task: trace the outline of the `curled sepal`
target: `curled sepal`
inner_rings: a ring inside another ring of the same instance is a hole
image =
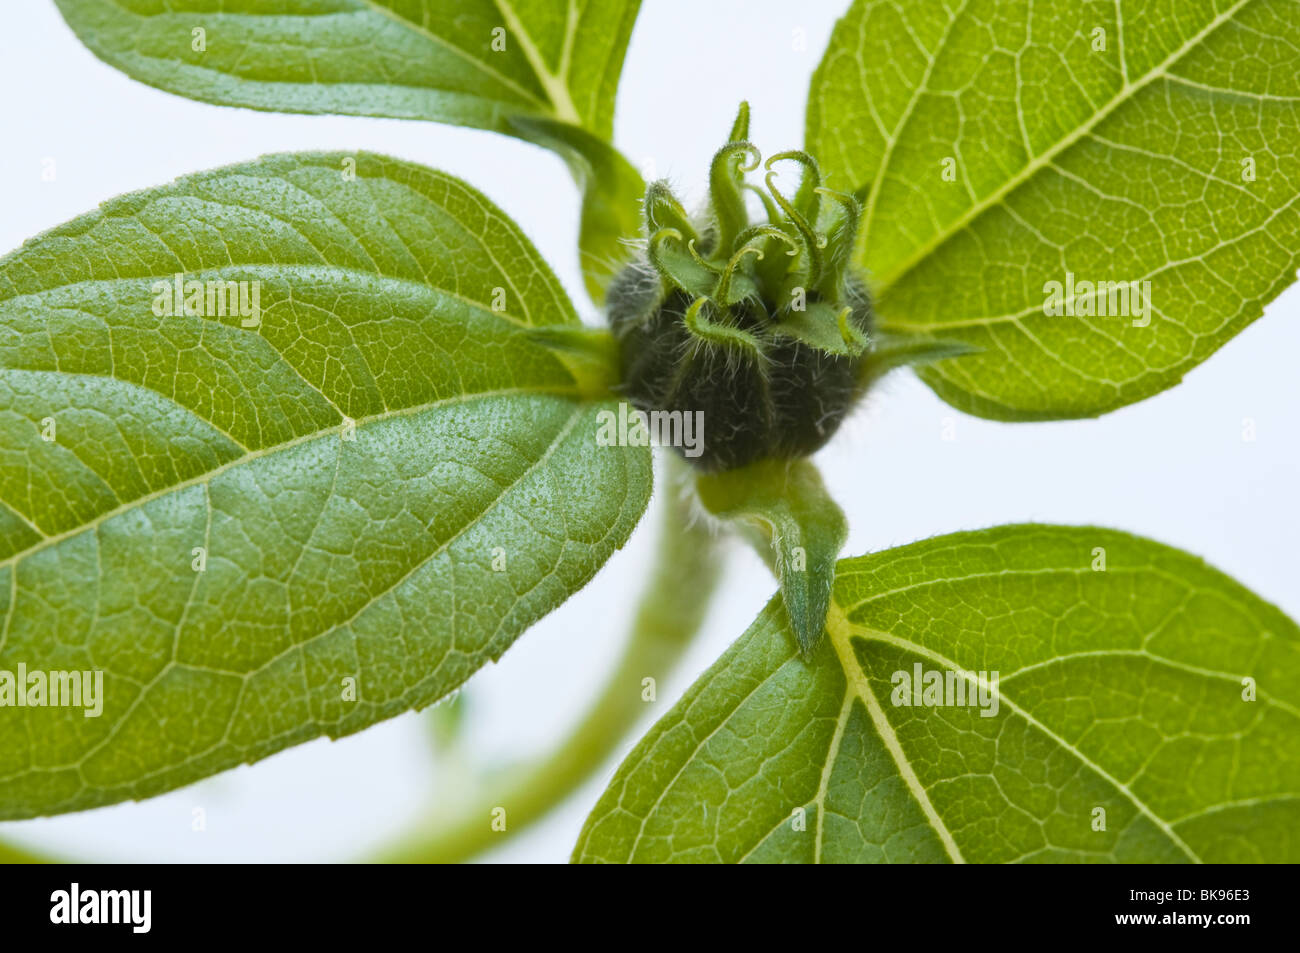
[[[719,305],[725,307],[747,299],[759,299],[759,290],[753,278],[740,269],[741,264],[747,256],[753,255],[760,259],[764,256],[762,249],[755,245],[744,245],[739,248],[728,262],[719,280],[712,298]]]
[[[762,292],[774,296],[781,290],[783,280],[803,246],[788,234],[786,230],[776,225],[760,224],[748,228],[737,237],[736,246],[757,245],[761,251],[753,267],[754,274]]]
[[[836,318],[837,328],[848,352],[856,356],[860,355],[866,350],[870,343],[870,339],[857,325],[853,320],[853,308],[848,305],[841,309]]]
[[[817,192],[840,204],[842,211],[827,238],[827,252],[824,263],[824,270],[815,287],[825,298],[836,300],[841,297],[846,276],[850,273],[862,208],[861,204],[853,195],[824,188],[818,188]]]
[[[864,391],[889,372],[899,367],[923,365],[978,352],[980,348],[962,341],[947,339],[912,337],[873,332],[872,347],[863,359],[858,372],[858,391]]]
[[[709,302],[704,298],[697,298],[689,306],[683,318],[683,323],[690,334],[699,344],[720,348],[730,353],[762,362],[767,361],[763,343],[752,333],[726,323],[713,321],[706,312]]]
[[[764,237],[774,239],[779,243],[787,246],[786,255],[793,256],[798,254],[800,247],[784,230],[774,225],[759,224],[748,228],[737,237],[736,245],[741,246],[753,244],[755,239]],[[768,254],[767,248],[763,248],[764,255]]]
[[[746,191],[751,192],[758,196],[764,208],[769,224],[776,225],[781,219],[780,211],[768,192],[751,183],[745,182],[741,187]]]
[[[716,276],[721,277],[724,268],[715,262],[711,262],[706,259],[699,253],[696,240],[693,239],[687,242],[687,250],[691,257],[698,265],[707,270]]]
[[[717,229],[717,242],[711,252],[711,257],[724,260],[731,255],[736,237],[748,226],[748,216],[743,193],[743,173],[757,168],[761,160],[760,152],[750,142],[730,142],[715,153],[710,170],[710,201]]]
[[[819,281],[822,270],[822,251],[826,243],[825,237],[818,234],[813,227],[794,205],[773,183],[777,173],[769,171],[765,178],[768,189],[793,226],[793,234],[800,242],[806,264],[804,282],[807,286],[815,286]]]
[[[816,466],[804,459],[789,461],[764,460],[738,469],[697,477],[696,485],[700,500],[707,511],[742,531],[778,576],[784,605],[803,656],[810,656],[824,633],[835,573],[837,557],[848,536],[845,515],[826,490]]]
[[[806,244],[797,230],[787,222],[783,225],[761,226],[765,240],[763,244],[764,258],[755,265],[755,273],[765,293],[774,304],[789,300],[790,287],[800,285],[803,279],[794,273],[800,262],[807,260]]]
[[[821,187],[821,176],[817,162],[811,155],[802,150],[789,150],[771,155],[764,165],[769,171],[775,163],[781,161],[792,161],[803,165],[803,172],[800,184],[793,201],[793,206],[809,225],[815,228],[818,223],[820,208],[820,195],[824,191]]]
[[[846,307],[838,312],[830,305],[824,302],[811,302],[802,310],[786,310],[771,328],[772,335],[790,338],[829,354],[840,356],[857,357],[865,352],[868,342],[866,335],[850,322],[851,309]]]
[[[646,191],[644,205],[646,224],[646,234],[652,235],[664,229],[676,230],[683,237],[683,241],[698,241],[699,237],[684,208],[672,193],[666,181],[658,180],[650,184]]]
[[[687,243],[681,232],[673,228],[663,228],[651,235],[647,248],[647,254],[655,269],[672,284],[689,294],[699,297],[707,297],[714,293],[719,277],[715,271],[694,252],[694,242]]]

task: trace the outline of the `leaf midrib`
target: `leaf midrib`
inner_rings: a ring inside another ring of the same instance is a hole
[[[547,66],[539,50],[509,0],[494,0],[495,5],[505,20],[510,33],[514,36],[539,81],[545,90],[557,119],[577,125],[582,125],[582,120],[573,101],[567,80],[572,44],[576,31],[573,0],[566,0],[566,30],[559,72],[552,72]]]
[[[198,280],[206,276],[219,276],[228,271],[250,272],[264,269],[275,272],[277,277],[305,269],[317,272],[334,272],[346,276],[357,276],[399,286],[410,286],[462,304],[483,316],[502,320],[527,331],[549,326],[565,327],[575,323],[567,313],[562,314],[565,320],[541,325],[531,323],[531,317],[520,317],[506,310],[495,310],[485,303],[466,296],[458,291],[424,280],[332,263],[327,261],[278,263],[269,261],[230,262],[209,268],[188,269],[181,272],[187,279]],[[45,304],[41,297],[64,291],[73,291],[86,287],[154,282],[174,277],[174,273],[123,277],[85,279],[8,295],[0,294],[0,306],[11,303],[22,304],[26,298]],[[184,314],[185,318],[196,318],[226,327],[208,315]],[[103,315],[77,309],[99,320]],[[524,297],[516,292],[516,296],[522,301]],[[60,305],[60,309],[68,309],[68,305]]]
[[[1160,63],[1134,82],[1126,82],[1111,100],[1076,129],[1027,163],[1024,168],[983,199],[971,205],[966,212],[948,226],[939,230],[875,285],[877,297],[882,297],[937,248],[964,229],[970,223],[1050,164],[1053,159],[1085,136],[1137,92],[1166,74],[1167,70],[1226,22],[1254,0],[1238,0],[1234,4]],[[864,247],[872,247],[869,233],[864,240]]]
[[[374,12],[446,49],[483,73],[496,79],[528,100],[542,107],[548,105],[532,91],[526,89],[513,79],[506,76],[473,55],[417,23],[402,16],[395,11],[373,0],[356,0],[361,4]]]
[[[104,738],[97,742],[68,767],[82,768],[89,759],[108,746],[129,721],[129,717],[157,683],[169,672],[177,667],[194,669],[228,675],[242,679],[241,692],[250,680],[293,652],[302,652],[309,645],[349,625],[383,598],[394,591],[430,561],[443,553],[457,540],[478,524],[524,480],[547,463],[571,432],[577,421],[581,408],[576,408],[550,442],[545,452],[520,473],[506,486],[478,513],[454,531],[426,556],[415,561],[408,569],[379,592],[369,598],[347,617],[284,647],[281,651],[269,656],[257,667],[242,671],[181,663],[176,659],[175,646],[180,633],[179,624],[175,632],[172,656],[147,683],[143,684],[135,697]],[[226,733],[213,747],[228,743],[229,723]],[[25,773],[21,771],[0,779],[6,781]],[[304,696],[310,706],[312,698],[309,690]],[[186,763],[196,760],[201,754],[187,758]],[[424,680],[434,677],[436,672],[430,671]],[[237,709],[232,707],[232,722]],[[172,770],[178,765],[170,765],[166,770]],[[188,610],[188,600],[183,613]]]
[[[48,536],[0,561],[0,569],[14,567],[28,556],[94,528],[114,517],[172,493],[200,484],[207,484],[229,470],[267,456],[337,433],[342,420],[330,426],[297,436],[290,440],[247,452],[211,469],[179,482],[125,502],[76,527]],[[411,416],[436,408],[504,396],[549,396],[576,399],[584,397],[579,388],[547,387],[536,386],[498,389],[458,395],[358,418],[353,422],[357,428],[390,419]]]
[[[901,778],[954,863],[966,863],[960,849],[930,800],[928,794],[917,776],[879,702],[869,685],[866,674],[858,663],[850,641],[855,629],[838,603],[832,602],[827,619],[826,628],[846,680],[845,695],[856,695],[866,709],[876,730],[894,762]]]
[[[1180,850],[1194,863],[1202,863],[1201,859],[1173,830],[1169,822],[1159,816],[1123,783],[1041,722],[1006,695],[999,684],[988,686],[997,693],[999,701],[1034,728],[1118,791]],[[838,635],[828,619],[828,629],[836,643],[836,649],[845,668],[846,678],[852,678],[849,672],[850,665],[865,682],[865,677],[849,642],[851,638],[884,643],[921,656],[942,667],[954,671],[973,685],[982,684],[956,662],[940,653],[906,639],[875,629],[851,623],[837,604],[838,622],[843,626]],[[895,755],[896,761],[901,755],[900,772],[907,758],[900,747]],[[913,794],[920,801],[916,789],[908,782]],[[947,828],[935,827],[942,837]],[[923,808],[929,803],[928,797],[921,804]],[[906,771],[912,772],[909,762]]]

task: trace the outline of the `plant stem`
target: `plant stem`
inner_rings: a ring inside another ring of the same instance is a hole
[[[686,491],[686,464],[666,453],[667,461],[660,532],[655,566],[644,589],[624,651],[600,694],[568,736],[550,756],[526,766],[476,800],[477,804],[436,830],[382,853],[379,859],[386,862],[425,863],[456,863],[470,858],[542,818],[587,780],[610,756],[647,710],[642,697],[644,679],[651,676],[659,684],[668,676],[699,631],[721,571],[720,548],[710,527],[693,520]],[[492,830],[492,810],[504,807],[508,824],[505,831]]]

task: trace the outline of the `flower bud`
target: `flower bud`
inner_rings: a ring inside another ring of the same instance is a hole
[[[851,269],[861,207],[855,196],[822,188],[816,161],[804,152],[777,153],[766,161],[765,190],[744,181],[759,165],[760,153],[748,140],[748,107],[743,103],[729,142],[716,153],[710,169],[710,202],[702,219],[689,217],[663,181],[650,184],[645,200],[646,252],[612,279],[607,298],[608,317],[619,346],[622,391],[641,411],[703,412],[703,451],[691,461],[706,471],[729,470],[762,459],[791,459],[814,453],[832,436],[860,393],[860,374],[872,327],[872,305],[865,283]],[[779,161],[802,165],[802,180],[792,200],[775,187],[772,166]],[[766,212],[766,222],[750,224],[745,191],[757,192]]]

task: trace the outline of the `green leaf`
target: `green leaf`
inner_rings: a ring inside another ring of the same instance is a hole
[[[509,133],[510,116],[537,115],[580,125],[603,138],[610,138],[616,88],[639,0],[333,0],[111,0],[55,0],[78,37],[101,59],[146,84],[205,102],[295,113],[331,113],[433,120]]]
[[[603,304],[606,289],[611,279],[632,258],[633,242],[640,238],[642,222],[641,204],[647,188],[640,174],[623,155],[603,140],[575,126],[546,119],[520,117],[511,122],[521,136],[557,152],[564,158],[583,193],[579,240],[580,262],[587,291],[597,306]]]
[[[793,631],[804,654],[811,653],[823,635],[835,575],[836,559],[847,537],[847,523],[843,513],[827,491],[816,467],[807,459],[762,461],[742,468],[697,476],[696,487],[701,502],[712,515],[738,525],[749,537],[780,580],[781,594]]]
[[[1173,4],[1137,0],[989,0],[957,4],[900,4],[884,0],[858,0],[838,24],[811,86],[806,140],[834,187],[866,194],[858,261],[873,282],[883,331],[967,341],[983,352],[923,368],[919,374],[944,400],[967,412],[996,419],[1029,420],[1096,416],[1165,390],[1262,314],[1263,308],[1296,278],[1300,249],[1300,23],[1291,0],[1206,0]],[[1149,282],[1149,306],[1131,293],[1072,286],[1079,308],[1055,317],[1045,312],[1053,281],[1066,285],[1068,274],[1077,282]]]
[[[94,54],[137,80],[201,101],[281,112],[326,113],[435,120],[515,135],[561,154],[583,193],[580,248],[584,280],[595,304],[601,304],[608,281],[629,256],[626,240],[638,237],[644,184],[638,172],[610,144],[616,89],[640,0],[395,0],[299,0],[271,3],[260,0],[233,0],[214,7],[210,0],[55,0],[69,24]]]
[[[826,640],[810,662],[801,658],[776,600],[629,755],[587,822],[573,856],[580,861],[920,862],[935,861],[1297,862],[1300,849],[1300,629],[1275,608],[1191,555],[1123,533],[1102,529],[1023,525],[950,535],[840,563]],[[982,684],[985,704],[895,705],[916,665],[970,691]]]
[[[299,154],[267,157],[123,197],[30,241],[0,264],[0,670],[103,671],[102,715],[67,707],[7,708],[0,720],[0,819],[23,818],[149,796],[320,735],[338,737],[444,696],[582,585],[627,537],[648,502],[649,450],[595,446],[597,403],[585,399],[559,354],[533,340],[538,328],[580,328],[559,283],[515,225],[483,196],[447,174],[376,155]],[[176,275],[200,282],[245,282],[250,317],[203,296],[199,314],[161,313]]]

